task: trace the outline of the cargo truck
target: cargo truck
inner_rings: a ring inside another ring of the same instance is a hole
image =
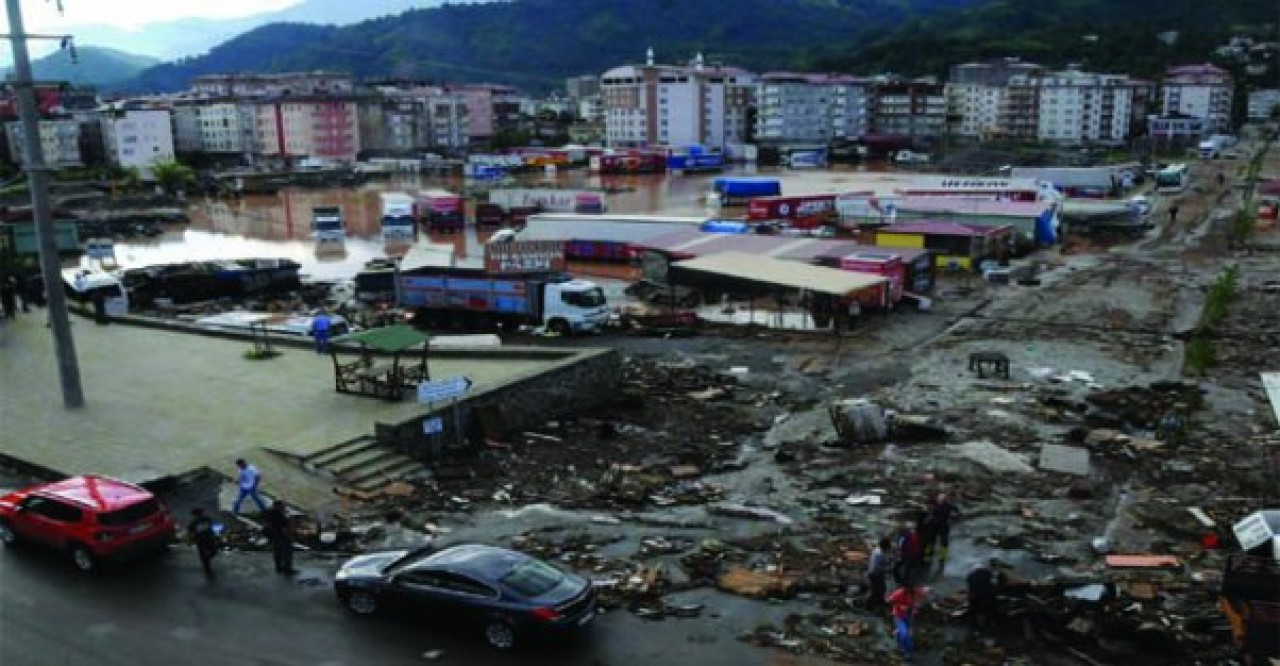
[[[780,181],[775,178],[745,177],[719,177],[713,180],[712,196],[716,198],[720,205],[730,206],[747,204],[750,199],[757,197],[768,197],[781,195],[781,188]]]
[[[416,324],[432,329],[445,328],[486,331],[513,330],[520,326],[544,327],[547,331],[561,335],[598,331],[604,327],[609,314],[603,290],[593,282],[575,279],[565,274],[552,272],[516,273],[491,273],[481,269],[428,267],[401,273],[397,276],[400,305],[411,313]]]
[[[416,200],[416,209],[420,215],[422,223],[429,233],[457,233],[463,231],[465,224],[465,199],[459,195],[442,189],[431,189],[418,192]]]
[[[341,206],[336,206],[312,207],[312,235],[318,241],[326,241],[339,240],[345,238],[345,228]]]
[[[414,208],[414,199],[407,194],[400,192],[383,192],[379,194],[381,207],[381,228],[384,238],[414,238],[416,234],[416,220]]]

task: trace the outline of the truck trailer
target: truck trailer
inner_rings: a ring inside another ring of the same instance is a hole
[[[527,325],[539,327],[560,335],[599,331],[605,324],[609,314],[603,290],[593,282],[575,279],[563,273],[489,273],[482,269],[456,268],[422,268],[401,273],[397,276],[400,305],[411,312],[415,323],[431,329],[445,328],[483,331],[510,330]]]

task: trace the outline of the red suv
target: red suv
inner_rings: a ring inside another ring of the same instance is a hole
[[[23,540],[43,544],[67,553],[76,567],[83,571],[92,571],[100,560],[123,558],[143,552],[162,549],[174,539],[175,523],[164,505],[148,491],[135,485],[104,477],[85,475],[21,490],[0,497],[0,541],[9,547]]]

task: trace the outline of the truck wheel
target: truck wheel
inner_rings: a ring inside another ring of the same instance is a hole
[[[89,572],[94,570],[97,563],[92,553],[85,547],[79,544],[72,544],[68,551],[73,565],[82,572]]]
[[[18,537],[16,533],[9,522],[5,520],[0,520],[0,543],[7,547],[15,546],[18,542]]]
[[[561,319],[555,319],[548,323],[548,330],[555,335],[562,337],[567,337],[571,334],[571,329],[566,321]]]

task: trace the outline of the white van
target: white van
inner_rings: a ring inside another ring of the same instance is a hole
[[[104,304],[105,314],[112,317],[127,316],[129,308],[129,298],[122,282],[116,275],[103,271],[84,268],[72,268],[62,270],[62,276],[68,298],[92,305],[96,297],[101,296]]]

